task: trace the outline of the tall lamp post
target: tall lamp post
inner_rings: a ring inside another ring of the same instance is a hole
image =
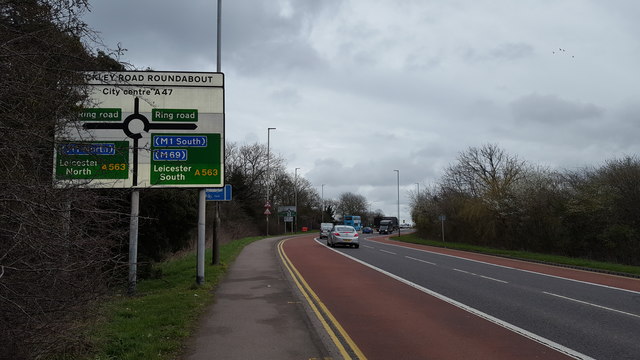
[[[400,207],[399,184],[399,170],[394,170],[397,174],[397,202],[398,230],[398,235],[401,236],[400,223]]]
[[[325,222],[324,221],[324,194],[323,196],[324,188],[325,184],[322,184],[321,187],[321,223]]]
[[[266,197],[266,202],[265,206],[270,205],[269,198],[270,175],[270,131],[272,130],[276,130],[276,128],[274,127],[270,127],[266,130],[268,130],[268,134],[267,157],[267,184],[266,188],[267,192]],[[266,234],[268,237],[269,233],[269,216],[270,212],[269,209],[270,206],[265,210],[266,222]]]
[[[297,215],[298,211],[297,206],[297,171],[301,168],[295,168],[294,187],[294,206],[295,210],[294,225],[294,230],[293,232],[297,231],[297,224],[298,226],[297,219]]]

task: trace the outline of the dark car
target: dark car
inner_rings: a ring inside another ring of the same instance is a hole
[[[365,227],[362,229],[362,233],[364,234],[368,234],[373,233],[373,229],[370,227]]]

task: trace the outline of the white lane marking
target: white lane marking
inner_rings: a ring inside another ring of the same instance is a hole
[[[391,246],[400,247],[404,249],[414,250],[427,253],[449,257],[492,266],[523,272],[554,278],[565,280],[578,283],[586,284],[599,287],[616,290],[637,294],[640,294],[640,291],[631,290],[623,288],[600,284],[591,282],[564,277],[528,270],[520,269],[508,266],[495,264],[483,261],[447,254],[427,250],[414,248],[402,245],[384,243],[376,241],[376,243]],[[551,267],[558,267],[552,265],[538,264]],[[507,259],[514,261],[521,261],[516,259]],[[574,269],[568,268],[568,270],[576,270]],[[482,254],[489,257],[490,255]],[[493,257],[500,258],[495,256]]]
[[[435,263],[431,262],[420,259],[414,258],[409,256],[405,256],[405,258],[406,258],[417,261],[424,263],[426,263],[432,265],[438,265]]]
[[[396,253],[381,249],[379,249],[379,251],[387,253],[394,255],[398,255]]]
[[[374,247],[366,245],[361,245],[366,248],[374,249]]]
[[[618,313],[629,316],[640,318],[640,315],[635,314],[611,308],[596,304],[580,300],[567,297],[557,294],[546,292],[542,292],[545,294],[553,296],[567,300],[583,304]]]
[[[494,281],[503,283],[508,284],[508,282],[506,281],[494,278],[482,275],[476,275],[482,278]]]
[[[579,352],[559,344],[551,340],[530,332],[507,322],[499,319],[469,306],[440,294],[379,268],[365,262],[361,260],[331,248],[327,248],[341,255],[351,259],[361,264],[401,282],[427,294],[435,297],[450,304],[511,331],[555,350],[573,358],[583,360],[596,360]]]
[[[454,268],[453,270],[475,276],[490,280],[502,283],[508,284],[508,282],[506,281],[490,277],[466,271]]]

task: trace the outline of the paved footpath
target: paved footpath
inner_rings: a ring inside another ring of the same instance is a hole
[[[304,306],[284,272],[277,256],[276,244],[282,238],[267,238],[246,246],[231,266],[227,274],[216,290],[215,302],[203,317],[198,329],[186,350],[183,359],[190,360],[226,360],[275,359],[282,360],[291,359],[302,360],[332,358],[323,343],[322,338],[318,335],[305,312]]]

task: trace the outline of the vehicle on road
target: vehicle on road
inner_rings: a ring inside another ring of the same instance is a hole
[[[364,234],[368,234],[373,233],[373,229],[370,227],[365,227],[362,229],[362,233]]]
[[[393,221],[394,220],[381,220],[380,222],[380,226],[378,230],[379,234],[390,234],[394,232],[397,228]]]
[[[358,231],[361,230],[362,225],[361,220],[361,216],[353,215],[345,215],[343,221],[344,225],[348,225],[354,227],[354,229]]]
[[[329,235],[334,225],[333,223],[321,223],[320,228],[320,238],[328,238]]]
[[[357,232],[353,226],[343,225],[335,225],[332,229],[327,240],[327,245],[331,247],[338,245],[352,246],[359,249],[359,236]]]
[[[393,232],[398,229],[398,218],[396,217],[375,217],[374,220],[374,228],[377,228],[379,233],[383,233],[388,234]],[[381,232],[382,225],[386,225],[383,232],[382,230]]]

